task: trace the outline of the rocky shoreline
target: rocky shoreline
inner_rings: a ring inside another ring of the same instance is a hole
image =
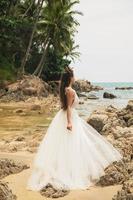
[[[36,153],[37,148],[40,142],[44,136],[46,132],[49,123],[50,123],[49,119],[53,114],[54,112],[58,111],[60,107],[57,87],[58,83],[51,83],[48,85],[45,85],[46,92],[44,89],[44,83],[35,77],[31,77],[31,81],[30,83],[22,81],[22,84],[16,84],[10,85],[8,89],[5,94],[1,96],[0,101],[0,114],[3,121],[9,118],[9,120],[14,119],[15,123],[20,121],[25,123],[25,118],[27,122],[32,117],[35,121],[35,117],[46,118],[48,119],[45,126],[40,124],[34,128],[36,130],[23,131],[23,127],[19,129],[15,127],[12,128],[13,133],[10,126],[10,131],[6,132],[9,133],[1,136],[0,145],[0,151],[3,152],[12,152],[12,153],[21,151],[31,153]],[[123,156],[123,161],[115,162],[109,165],[105,170],[105,175],[100,178],[96,185],[102,187],[120,184],[123,185],[121,190],[114,196],[112,200],[132,199],[133,197],[132,190],[133,192],[133,100],[130,100],[125,108],[119,109],[111,105],[103,109],[96,110],[88,117],[87,122],[93,127],[119,150]],[[24,168],[24,166],[19,166],[10,160],[1,160],[0,161],[0,166],[5,166],[4,169],[0,168],[1,173],[3,176],[7,176],[12,173],[17,173],[21,172]],[[49,185],[47,188],[43,188],[40,192],[42,196],[55,198],[67,195],[68,191],[61,190],[56,190]],[[89,81],[79,81],[81,82],[76,82],[75,89],[81,98],[84,91],[99,90],[103,88],[93,87]],[[0,187],[0,195],[7,194],[10,195],[2,196],[3,200],[15,200],[16,196],[12,194],[11,190],[7,187],[9,186],[1,180]],[[32,89],[33,81],[35,85]],[[53,95],[53,90],[56,92]],[[30,89],[24,89],[28,87]],[[7,164],[1,164],[2,162]],[[93,100],[94,96],[91,97]],[[50,88],[52,84],[52,89]],[[36,93],[34,89],[36,88]],[[5,125],[7,126],[5,121]],[[10,198],[7,196],[11,196]]]
[[[59,92],[59,81],[53,81],[45,82],[41,79],[35,76],[31,75],[29,76],[24,76],[23,79],[19,80],[16,81],[16,82],[8,84],[5,84],[0,87],[0,102],[8,102],[13,101],[17,102],[24,101],[24,102],[28,100],[28,99],[32,97],[36,97],[39,99],[45,98],[51,95],[57,96],[57,95]],[[93,91],[102,90],[103,88],[99,86],[96,86],[92,85],[89,81],[85,80],[78,80],[74,83],[73,87],[77,92],[79,95],[80,97],[80,93],[84,92],[88,92]]]
[[[123,161],[115,162],[109,165],[105,170],[105,175],[101,177],[97,184],[99,186],[107,186],[119,184],[125,184],[130,181],[131,183],[133,180],[133,100],[130,100],[125,108],[121,109],[118,109],[110,105],[103,110],[95,110],[88,118],[87,122],[92,126],[110,142],[121,152],[123,156]],[[8,152],[27,151],[32,153],[36,152],[38,146],[44,135],[45,134],[41,130],[35,133],[27,135],[28,134],[23,134],[20,136],[14,136],[10,137],[1,140],[0,150],[4,152]],[[51,189],[51,187],[48,187],[48,191],[46,193],[46,188],[42,190],[42,194],[50,197],[53,193],[53,196],[59,195],[63,196],[68,193],[65,191],[56,191],[56,195],[54,189]],[[35,105],[30,107],[30,110],[32,107],[35,113],[42,111],[42,105]],[[24,111],[26,114],[26,108],[23,110],[19,109],[15,111],[17,115],[21,115]],[[57,109],[59,105],[59,101],[55,101],[54,105]],[[50,190],[52,194],[48,192]],[[28,108],[28,112],[29,112],[29,105]]]
[[[130,190],[133,190],[133,100],[130,100],[125,108],[121,109],[118,109],[112,106],[107,107],[103,110],[97,110],[92,113],[89,117],[87,121],[90,125],[91,125],[102,135],[110,142],[120,151],[123,156],[123,160],[118,162],[115,162],[107,167],[105,170],[105,175],[101,177],[98,183],[98,185],[106,186],[110,185],[119,184],[124,184],[124,186],[127,182],[131,182],[130,186]],[[113,198],[118,200],[127,199],[129,195],[131,199],[133,199],[133,193],[131,194],[130,192],[130,196],[127,192],[122,192],[122,194],[116,194],[118,195]]]

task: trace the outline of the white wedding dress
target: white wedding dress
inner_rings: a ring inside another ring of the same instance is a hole
[[[48,183],[52,184],[54,188],[63,189],[86,189],[90,186],[94,185],[98,181],[101,176],[105,174],[104,169],[110,164],[114,161],[121,160],[123,157],[117,149],[84,120],[79,116],[75,108],[79,102],[79,98],[75,90],[75,99],[72,106],[72,132],[67,129],[67,118],[66,111],[60,109],[55,116],[50,124],[44,137],[39,146],[33,162],[32,171],[28,179],[27,184],[27,189],[37,191],[45,187]]]

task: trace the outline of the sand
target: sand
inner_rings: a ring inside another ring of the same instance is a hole
[[[33,159],[35,154],[30,153],[26,152],[17,152],[13,153],[0,153],[0,158],[6,158],[13,159],[16,161],[20,161],[24,163],[29,165],[31,167],[28,169],[24,170],[21,172],[17,174],[10,175],[2,179],[7,182],[8,182],[10,188],[12,189],[13,193],[17,195],[17,200],[43,200],[47,199],[51,200],[51,198],[46,198],[42,196],[41,196],[39,192],[31,191],[26,189],[26,184],[29,176],[31,172],[31,168],[32,162]],[[122,186],[120,185],[117,185],[113,186],[102,187],[98,186],[92,186],[88,189],[90,190],[76,190],[70,191],[70,192],[67,196],[60,198],[57,199],[62,200],[111,200],[115,193],[116,194],[118,190],[120,190]]]

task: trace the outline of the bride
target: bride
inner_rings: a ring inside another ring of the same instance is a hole
[[[36,154],[34,160],[32,167],[32,171],[27,182],[27,189],[36,191],[40,190],[44,187],[49,183],[55,188],[62,189],[86,189],[90,186],[94,185],[98,181],[101,176],[105,174],[104,169],[110,164],[115,161],[121,160],[123,158],[119,151],[92,127],[84,120],[79,116],[76,107],[79,102],[78,96],[72,86],[74,82],[74,72],[70,67],[66,67],[61,77],[60,86],[60,95],[61,109],[57,113],[50,124],[44,137],[39,146]]]

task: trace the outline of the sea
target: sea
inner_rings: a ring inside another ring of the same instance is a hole
[[[111,105],[119,109],[124,108],[127,104],[129,100],[133,99],[133,89],[121,90],[116,90],[115,87],[133,87],[133,82],[92,82],[92,85],[95,85],[103,87],[105,89],[97,91],[92,91],[88,93],[91,94],[92,94],[98,97],[100,99],[89,99],[85,101],[84,100],[84,104],[80,104],[77,109],[78,109],[79,113],[82,117],[87,118],[93,111],[98,109],[102,109],[110,105]],[[103,94],[104,92],[108,92],[113,94],[117,96],[117,98],[111,99],[107,99],[103,98]],[[81,97],[81,101],[83,100]]]

